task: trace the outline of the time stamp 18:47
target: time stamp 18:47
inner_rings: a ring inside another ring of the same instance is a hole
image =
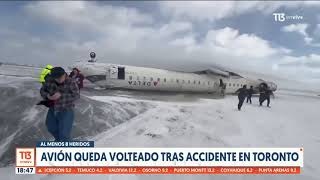
[[[18,174],[35,174],[35,167],[16,167],[15,169],[15,173]]]

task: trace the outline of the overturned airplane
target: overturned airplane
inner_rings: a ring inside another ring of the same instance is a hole
[[[259,87],[263,84],[267,85],[274,92],[277,88],[276,84],[272,82],[267,82],[263,80],[259,79],[256,80],[243,77],[235,73],[222,70],[218,68],[212,68],[205,70],[193,72],[184,72],[172,71],[161,69],[114,64],[104,63],[98,63],[94,60],[95,54],[90,52],[91,59],[87,62],[77,62],[75,65],[89,81],[102,87],[109,88],[141,90],[169,91],[186,92],[196,92],[215,93],[220,92],[223,88],[225,93],[234,93],[245,84],[248,87],[253,86],[255,91],[258,92]]]

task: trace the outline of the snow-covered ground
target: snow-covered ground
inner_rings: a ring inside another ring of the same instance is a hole
[[[37,67],[24,66],[16,65],[3,64],[1,65],[0,66],[0,75],[6,75],[19,76],[38,77],[41,71],[41,68]]]
[[[95,146],[104,147],[304,147],[304,165],[301,175],[168,175],[37,175],[15,175],[13,166],[9,164],[0,169],[0,179],[9,180],[22,179],[29,180],[84,179],[209,179],[302,179],[318,180],[320,175],[320,163],[317,158],[320,145],[319,117],[320,97],[315,94],[285,91],[277,91],[275,99],[271,99],[271,108],[258,106],[258,97],[253,97],[253,104],[244,104],[242,111],[237,111],[237,96],[227,96],[223,99],[217,99],[206,96],[175,94],[162,95],[149,93],[144,95],[117,91],[96,93],[93,91],[85,90],[77,107],[76,123],[74,129],[74,136],[97,141]],[[37,136],[29,139],[34,141],[40,137],[48,138],[43,123],[45,110],[40,107],[32,106],[23,110],[28,113],[28,118],[23,119],[24,115],[9,119],[18,123],[6,125],[5,116],[0,116],[0,130],[7,133],[0,132],[0,148],[10,155],[9,145],[13,147],[20,143],[21,131],[9,130],[14,125],[20,128],[34,127],[42,132]],[[15,89],[31,83],[31,79],[10,78],[2,76],[0,80],[0,88],[10,84],[11,88]],[[35,98],[38,86],[34,82],[34,89],[23,96]],[[7,102],[9,98],[5,101],[0,102],[0,112]],[[23,137],[32,136],[29,132],[24,132]],[[40,118],[36,117],[34,111],[39,113]],[[5,159],[0,157],[0,161],[6,160],[10,162],[10,159]],[[18,101],[10,101],[10,103],[18,103],[22,99]],[[103,124],[105,128],[100,128]]]

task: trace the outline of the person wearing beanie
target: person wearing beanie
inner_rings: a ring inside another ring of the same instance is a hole
[[[55,139],[55,141],[71,141],[71,132],[73,124],[74,118],[74,113],[75,101],[80,98],[78,85],[74,79],[68,77],[68,76],[64,69],[60,67],[54,67],[43,85],[40,90],[40,93],[43,99],[52,101],[53,102],[48,111],[46,119],[46,124],[47,128],[50,133]]]

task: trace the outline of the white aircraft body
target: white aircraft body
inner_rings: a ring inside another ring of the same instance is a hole
[[[245,78],[234,73],[217,69],[211,69],[194,72],[182,72],[153,68],[141,67],[125,65],[102,63],[98,63],[94,61],[90,61],[86,62],[79,62],[75,65],[89,81],[103,87],[108,88],[142,90],[167,91],[188,92],[220,93],[223,88],[225,93],[234,93],[245,84],[248,88],[253,85],[255,92],[258,92],[258,88],[262,83],[266,84],[274,92],[277,88],[276,84],[264,81],[260,79],[256,80]]]

